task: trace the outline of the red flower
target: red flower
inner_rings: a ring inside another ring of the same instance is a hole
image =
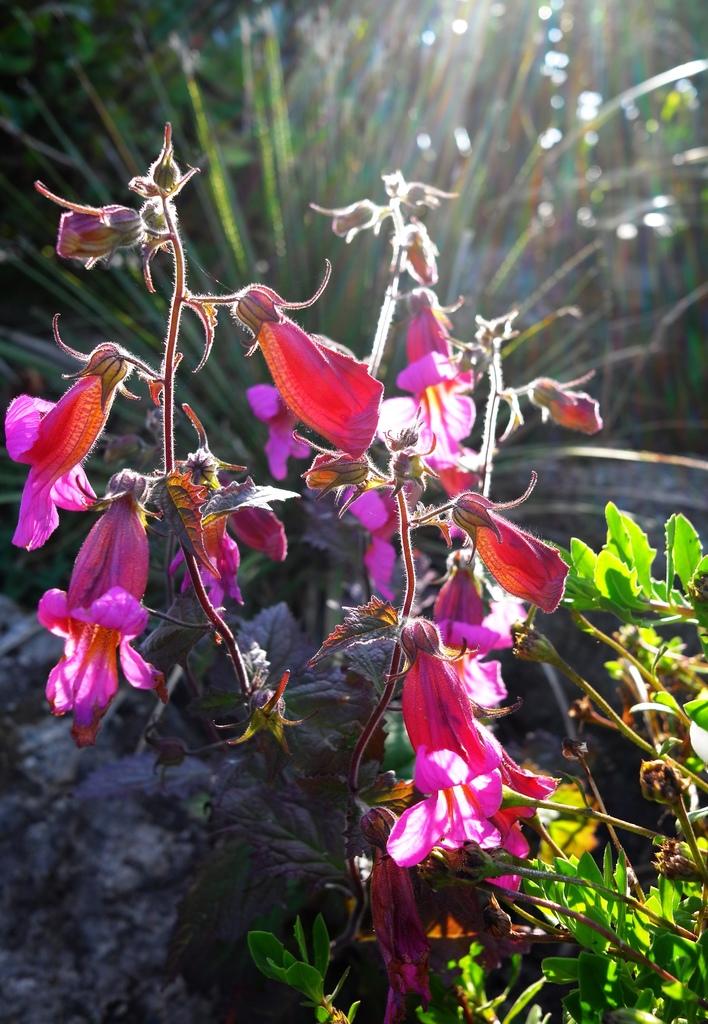
[[[244,507],[236,510],[229,518],[229,523],[237,538],[248,546],[263,553],[273,561],[284,561],[287,555],[287,538],[283,524],[273,511],[268,509]]]
[[[383,385],[369,374],[367,365],[314,339],[282,313],[282,309],[295,308],[311,303],[287,303],[272,290],[263,286],[253,285],[241,293],[233,308],[238,319],[253,332],[256,345],[260,347],[274,382],[287,406],[297,418],[329,441],[338,449],[356,458],[363,454],[371,444],[377,428]]]
[[[78,380],[56,404],[25,395],[18,396],[8,407],[5,423],[8,454],[15,461],[31,466],[22,495],[18,525],[13,538],[13,544],[32,550],[43,545],[58,526],[58,509],[85,510],[95,498],[81,465],[103,430],[117,388],[128,372],[128,364],[115,345],[105,344],[94,350]]]
[[[449,334],[450,322],[439,305],[435,293],[428,288],[416,288],[408,296],[408,306],[412,315],[408,323],[406,338],[406,349],[408,362],[413,363],[434,351],[450,359],[453,354]]]
[[[529,492],[516,502],[496,503],[481,495],[469,492],[458,496],[452,511],[452,521],[470,537],[480,557],[491,574],[506,591],[521,599],[537,605],[547,613],[556,609],[563,595],[568,568],[556,550],[502,517],[497,510],[516,506],[527,497]]]

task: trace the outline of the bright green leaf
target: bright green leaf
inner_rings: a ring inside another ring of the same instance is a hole
[[[708,697],[700,697],[687,702],[684,706],[684,711],[689,718],[701,728],[708,729]]]
[[[324,995],[323,980],[319,971],[308,963],[296,962],[287,969],[286,976],[287,984],[301,992],[316,1003],[320,1003]]]
[[[516,999],[503,1019],[501,1024],[510,1024],[523,1010],[542,988],[545,983],[546,978],[542,977],[529,985]]]
[[[675,572],[679,577],[685,590],[701,559],[702,547],[697,531],[686,517],[679,513],[671,517],[674,521],[672,546],[673,560]]]

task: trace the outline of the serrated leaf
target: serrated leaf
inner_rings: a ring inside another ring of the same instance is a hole
[[[315,967],[324,979],[326,975],[329,963],[330,955],[330,940],[325,921],[320,912],[315,919],[312,931],[313,955],[313,962]]]
[[[355,643],[348,649],[347,664],[349,671],[357,673],[374,684],[379,688],[383,687],[384,680],[390,666],[393,647],[393,641],[385,636],[366,644]]]
[[[267,509],[273,511],[269,508],[271,502],[301,497],[296,492],[269,486],[257,486],[249,476],[244,482],[233,482],[213,492],[202,508],[202,523],[205,527],[222,517],[227,516],[238,509],[247,507]]]
[[[593,550],[581,540],[577,538],[572,538],[571,541],[570,553],[572,562],[572,567],[575,573],[579,578],[593,581],[597,556]]]
[[[595,568],[595,583],[600,593],[623,608],[635,609],[643,607],[642,602],[636,599],[641,589],[638,582],[636,569],[630,569],[615,555],[607,549],[603,549],[598,556]]]
[[[361,791],[359,795],[360,799],[370,806],[387,806],[396,814],[400,814],[415,802],[415,787],[412,781],[396,780],[394,772],[387,772],[377,777],[373,785]]]
[[[310,660],[310,665],[315,665],[324,658],[357,642],[368,643],[383,637],[393,637],[398,624],[398,612],[390,602],[385,601],[374,595],[369,602],[364,605],[344,609],[345,613],[344,621],[331,632],[315,655]]]
[[[177,537],[180,543],[204,565],[218,579],[220,575],[207,550],[201,514],[201,509],[207,500],[210,490],[205,486],[193,483],[190,472],[175,469],[153,487],[153,499],[162,513],[163,519]]]
[[[650,546],[648,537],[633,519],[618,510],[614,503],[608,502],[605,512],[608,529],[607,534],[607,549],[613,551],[628,568],[636,570],[638,580],[644,593],[650,598],[653,593],[653,586],[651,578],[651,568],[657,551]]]
[[[268,681],[276,685],[286,670],[290,669],[294,675],[305,665],[312,651],[312,644],[307,641],[299,625],[285,603],[281,602],[262,611],[251,620],[242,624],[239,630],[239,640],[242,648],[247,649],[253,642],[266,653],[269,664],[268,673]]]
[[[177,664],[183,662],[194,646],[212,629],[192,590],[177,596],[167,612],[176,622],[163,620],[145,639],[140,646],[140,650],[145,659],[164,673],[168,672]],[[190,625],[179,625],[186,622]]]
[[[670,542],[673,567],[673,573],[678,575],[685,590],[701,559],[702,547],[699,536],[692,524],[686,517],[679,513],[673,515],[666,524],[667,536],[667,549]],[[670,586],[673,582],[673,574],[668,580]]]

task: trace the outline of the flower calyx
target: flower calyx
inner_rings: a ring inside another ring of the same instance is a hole
[[[436,624],[426,618],[411,618],[403,625],[400,635],[400,643],[406,662],[405,672],[412,667],[420,653],[427,654],[447,662],[459,660],[463,653],[474,653],[475,648],[470,651],[466,646],[462,649],[452,648],[444,644],[439,628]]]
[[[407,182],[400,170],[381,175],[387,195],[392,199],[396,199],[408,206],[419,207],[423,206],[434,209],[439,207],[442,199],[450,199],[458,197],[458,193],[446,192],[422,182]]]
[[[285,717],[285,706],[284,695],[290,676],[290,671],[286,670],[283,674],[276,689],[265,688],[254,691],[251,697],[251,712],[248,724],[245,731],[240,737],[228,741],[229,745],[240,745],[248,740],[257,733],[265,731],[270,732],[275,738],[279,745],[286,754],[290,753],[284,733],[285,728],[302,724],[303,720],[290,720]]]
[[[331,274],[331,264],[326,260],[325,277],[313,296],[303,302],[288,302],[272,289],[264,285],[251,284],[237,293],[231,308],[233,316],[257,338],[262,326],[267,323],[282,323],[286,318],[283,314],[283,310],[293,310],[307,308],[315,303],[325,290]],[[255,348],[255,345],[246,353],[250,355]]]
[[[145,228],[140,211],[114,204],[97,207],[72,202],[52,192],[40,181],[35,181],[34,188],[43,196],[67,210],[61,215],[56,246],[57,254],[63,258],[81,260],[89,270],[101,259],[107,259],[119,248],[130,248],[140,245],[144,237]]]
[[[147,175],[134,177],[129,183],[129,189],[146,198],[159,197],[165,199],[175,197],[190,179],[199,172],[198,168],[190,168],[186,173],[182,173],[174,158],[174,149],[172,141],[172,128],[169,122],[165,124],[162,148],[158,156],[149,169]]]
[[[342,494],[350,488],[354,488],[339,509],[338,516],[342,517],[350,505],[362,494],[369,490],[386,485],[386,481],[367,457],[354,458],[342,452],[329,452],[322,451],[315,458],[307,471],[301,475],[311,490],[318,491],[317,500],[332,492]]]

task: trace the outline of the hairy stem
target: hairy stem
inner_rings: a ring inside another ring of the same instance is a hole
[[[482,493],[484,497],[488,497],[490,492],[495,452],[496,427],[500,402],[499,395],[503,387],[503,375],[501,357],[501,339],[495,338],[492,341],[493,350],[488,369],[489,385],[489,394],[485,413],[483,439],[480,451],[483,456],[483,478]]]
[[[537,799],[523,795],[508,789],[504,794],[509,797],[504,802],[504,806],[526,806],[554,811],[559,814],[583,818],[590,818],[642,836],[649,839],[658,838],[660,834],[644,827],[589,808],[563,804],[548,800]]]
[[[402,243],[404,230],[404,223],[400,208],[400,200],[392,198],[390,205],[394,226],[393,246],[394,250],[389,280],[380,312],[375,336],[369,361],[369,369],[372,376],[377,376],[383,357],[398,297],[398,289],[404,250]]]
[[[350,792],[354,795],[357,791],[360,767],[366,749],[389,705],[394,693],[402,660],[402,650],[400,644],[396,643],[392,655],[387,677],[387,681],[379,701],[370,716],[356,744],[350,764],[348,780]],[[403,604],[401,610],[401,619],[405,620],[409,616],[415,596],[416,580],[412,549],[410,521],[405,492],[403,488],[396,496],[399,514],[399,529],[404,563],[406,584]]]
[[[212,623],[218,635],[222,639],[230,657],[239,686],[244,697],[248,697],[250,689],[247,673],[239,647],[229,626],[212,604],[203,584],[195,556],[183,548],[184,558],[195,592],[198,601],[207,616]]]

